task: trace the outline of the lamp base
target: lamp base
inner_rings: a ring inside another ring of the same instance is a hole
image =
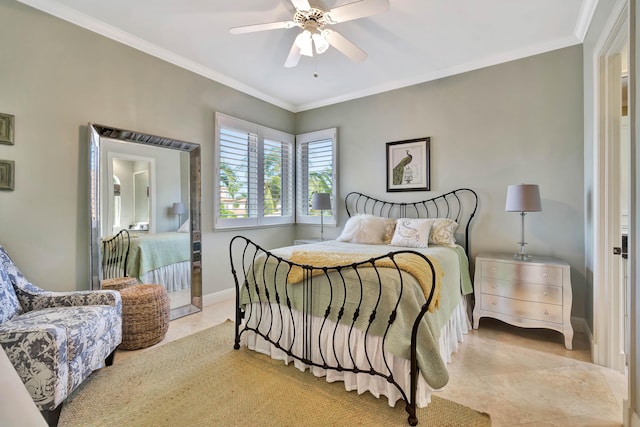
[[[522,241],[518,242],[520,245],[520,249],[518,253],[514,254],[513,258],[516,260],[523,261],[529,261],[533,258],[531,256],[527,254],[526,247],[527,243],[525,242],[523,237]]]

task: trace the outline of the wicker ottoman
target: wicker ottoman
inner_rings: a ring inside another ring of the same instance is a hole
[[[118,348],[125,350],[133,350],[151,346],[163,340],[169,326],[169,315],[170,311],[169,300],[166,290],[162,285],[148,284],[124,287],[120,292],[122,299],[122,342]]]
[[[139,284],[136,278],[130,277],[119,277],[117,278],[105,279],[101,281],[101,289],[110,290],[116,290],[118,291],[125,288],[131,286]]]

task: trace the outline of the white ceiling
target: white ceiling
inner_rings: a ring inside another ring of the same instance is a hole
[[[582,42],[598,0],[391,0],[388,11],[374,16],[337,24],[331,27],[368,53],[368,59],[360,63],[352,62],[333,48],[314,58],[303,57],[297,67],[287,69],[283,65],[295,36],[301,31],[297,28],[233,35],[228,32],[230,27],[292,19],[294,8],[290,0],[17,0],[23,3],[136,48],[271,103],[296,112],[410,85],[576,44]],[[349,3],[354,0],[310,0],[311,4],[325,9]],[[315,69],[319,74],[318,79],[313,76]]]

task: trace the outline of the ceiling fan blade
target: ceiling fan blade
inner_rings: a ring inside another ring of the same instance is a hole
[[[358,47],[353,43],[340,34],[334,31],[326,28],[323,32],[328,42],[335,48],[346,56],[352,60],[356,62],[362,62],[368,57],[367,53]]]
[[[352,20],[369,16],[386,11],[389,7],[389,0],[359,0],[348,4],[334,8],[328,11],[324,16],[332,23],[338,23]]]
[[[276,22],[260,24],[249,25],[230,28],[229,32],[232,34],[240,34],[261,31],[267,30],[282,29],[287,29],[296,27],[298,25],[292,21],[282,21],[280,22]]]
[[[301,10],[306,11],[310,9],[311,9],[310,3],[306,0],[291,0],[292,3],[297,10]]]
[[[295,42],[294,42],[287,58],[284,65],[287,68],[291,68],[297,66],[298,63],[301,57],[301,50]]]

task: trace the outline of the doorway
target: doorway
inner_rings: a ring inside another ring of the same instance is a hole
[[[628,292],[626,266],[622,256],[623,233],[628,232],[630,138],[628,97],[629,29],[628,6],[624,6],[621,11],[616,22],[602,46],[598,63],[598,116],[597,120],[598,126],[596,149],[596,195],[595,248],[596,252],[594,274],[594,342],[592,354],[594,362],[624,373],[627,368],[627,360],[629,337],[628,318]]]

